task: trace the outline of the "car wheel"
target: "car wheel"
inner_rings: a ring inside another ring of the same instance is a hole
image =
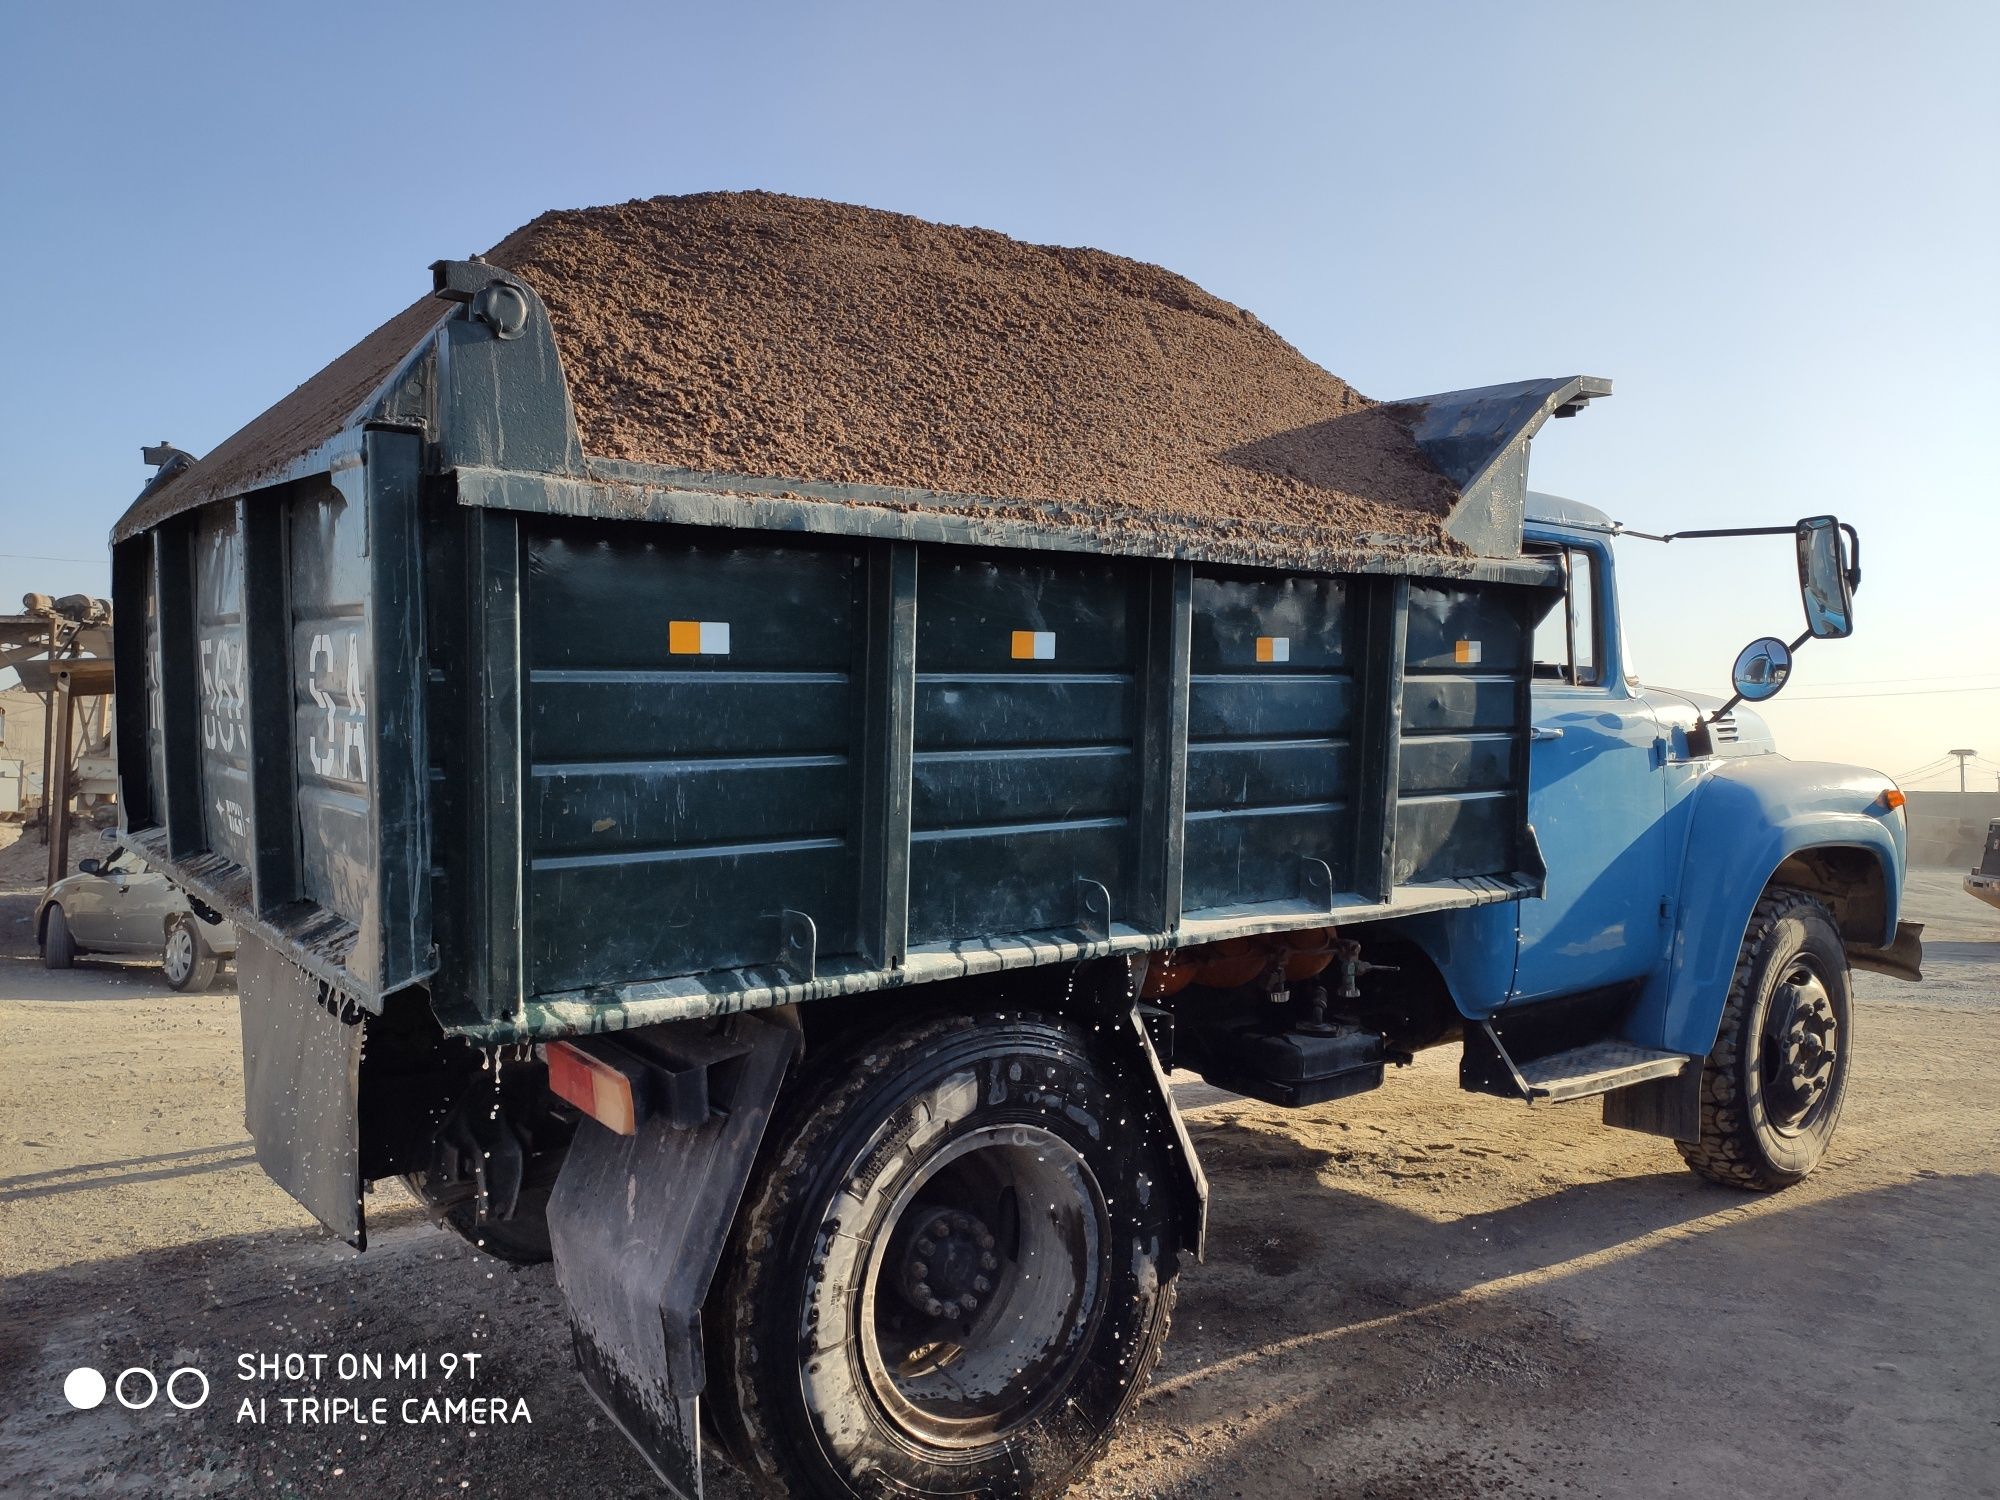
[[[184,917],[172,921],[167,928],[161,961],[164,977],[171,988],[183,992],[204,990],[214,983],[221,962],[209,948],[192,921]]]
[[[41,950],[45,967],[52,970],[67,969],[73,965],[77,949],[63,910],[59,905],[51,905],[45,914],[43,928]]]

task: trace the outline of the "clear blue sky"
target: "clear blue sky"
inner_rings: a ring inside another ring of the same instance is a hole
[[[1861,527],[1868,550],[1855,639],[1810,648],[1771,717],[1790,753],[1854,759],[1894,773],[1966,744],[2000,761],[2000,690],[2000,640],[2000,497],[1994,450],[2000,424],[2000,7],[1988,4],[876,5],[10,5],[0,106],[0,252],[10,303],[0,381],[0,553],[99,558],[111,523],[146,477],[137,449],[161,437],[203,452],[427,286],[428,261],[482,249],[540,210],[708,188],[757,187],[843,199],[1160,261],[1256,312],[1311,356],[1372,395],[1395,396],[1552,373],[1609,374],[1619,394],[1539,442],[1533,479],[1649,529],[1769,521],[1830,509]],[[1632,646],[1648,679],[1715,689],[1743,640],[1798,627],[1784,543],[1626,544]],[[0,607],[29,589],[104,591],[103,565],[0,557]],[[1899,697],[1828,698],[1842,684]]]

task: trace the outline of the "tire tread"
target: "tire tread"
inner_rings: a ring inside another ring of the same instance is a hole
[[[1801,889],[1772,885],[1757,902],[1737,958],[1714,1049],[1705,1060],[1701,1092],[1699,1141],[1675,1143],[1684,1161],[1696,1174],[1719,1184],[1757,1192],[1772,1192],[1796,1182],[1796,1177],[1771,1171],[1762,1161],[1742,1093],[1741,1066],[1746,1014],[1757,998],[1759,963],[1770,935],[1782,921],[1797,915],[1815,915],[1833,928],[1833,917],[1823,902]]]
[[[819,1152],[842,1126],[848,1110],[908,1058],[937,1049],[944,1041],[1002,1019],[1033,1019],[1064,1027],[1084,1046],[1084,1035],[1053,1015],[1012,1012],[1005,1017],[975,1013],[939,1016],[865,1039],[825,1059],[774,1122],[765,1139],[781,1143],[753,1174],[721,1276],[709,1298],[710,1389],[723,1396],[706,1413],[741,1475],[760,1493],[774,1497],[796,1495],[777,1459],[784,1446],[748,1372],[764,1357],[753,1336],[754,1314],[772,1277],[782,1274],[781,1230],[809,1179]],[[1134,1373],[1113,1419],[1067,1475],[1065,1487],[1094,1465],[1142,1398],[1163,1353],[1177,1292],[1177,1277],[1162,1278]]]

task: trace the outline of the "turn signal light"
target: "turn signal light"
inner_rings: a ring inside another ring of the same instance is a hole
[[[1907,796],[1901,789],[1893,786],[1883,792],[1880,799],[1886,808],[1891,810],[1903,807],[1907,802]]]
[[[627,1137],[635,1134],[639,1117],[632,1079],[613,1065],[568,1042],[550,1042],[544,1048],[550,1091],[609,1129]]]

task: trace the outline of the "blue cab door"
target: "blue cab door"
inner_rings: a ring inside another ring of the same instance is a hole
[[[1663,954],[1672,851],[1667,848],[1664,728],[1627,677],[1611,605],[1615,597],[1609,546],[1576,540],[1535,548],[1560,552],[1570,578],[1567,599],[1541,624],[1535,644],[1529,814],[1547,867],[1546,894],[1518,903],[1518,948],[1510,1001],[1528,1001],[1616,984],[1649,973]]]

